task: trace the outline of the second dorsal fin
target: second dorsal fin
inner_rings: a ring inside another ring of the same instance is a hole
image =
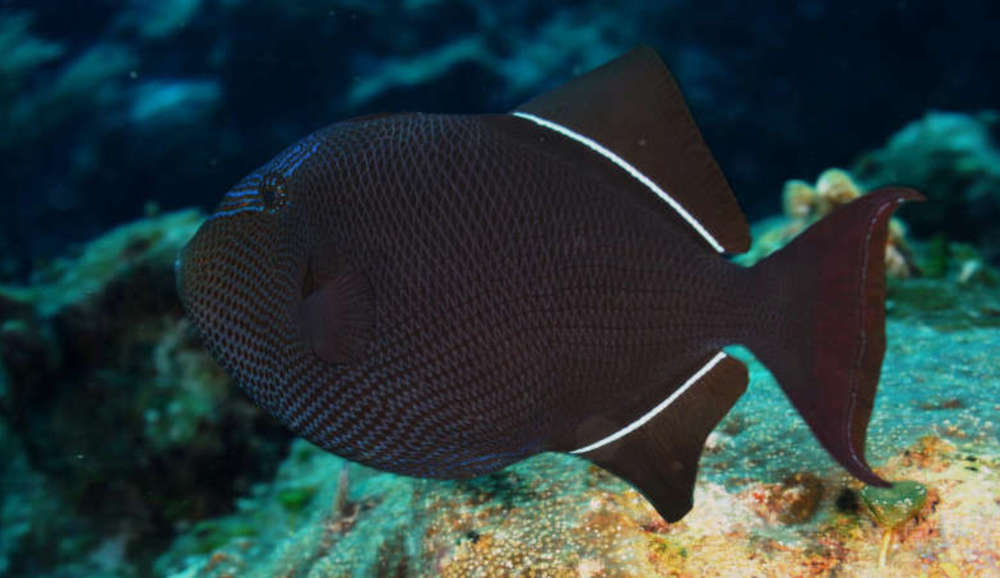
[[[721,170],[712,156],[685,104],[679,88],[666,67],[652,48],[641,46],[611,62],[558,88],[537,97],[518,107],[514,112],[536,122],[547,121],[549,128],[563,127],[591,142],[580,141],[604,155],[591,144],[596,144],[625,162],[626,167],[609,157],[661,197],[718,252],[741,253],[749,249],[750,237],[748,224]]]

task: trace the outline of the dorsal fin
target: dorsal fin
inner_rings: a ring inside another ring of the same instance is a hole
[[[534,121],[547,121],[549,128],[564,127],[617,156],[633,169],[635,173],[611,158],[669,204],[718,252],[741,253],[749,249],[750,237],[748,224],[721,170],[712,156],[685,104],[681,92],[669,71],[652,48],[641,46],[611,62],[558,88],[537,97],[518,107],[514,113]]]

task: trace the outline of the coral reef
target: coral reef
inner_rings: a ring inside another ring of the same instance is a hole
[[[910,123],[890,137],[884,148],[863,155],[855,165],[854,172],[868,187],[891,183],[903,183],[922,189],[934,205],[935,210],[914,212],[910,218],[914,226],[928,232],[944,232],[954,239],[975,242],[989,251],[988,258],[1000,258],[1000,114],[994,111],[986,111],[976,114],[967,114],[948,112],[930,112],[920,119]]]
[[[986,291],[988,301],[994,287],[1000,286],[1000,274],[983,251],[973,245],[949,240],[946,234],[940,233],[925,241],[912,239],[908,232],[910,227],[899,217],[893,217],[890,222],[885,258],[887,276],[894,280],[927,277],[953,281],[940,287],[944,294],[934,301],[939,301],[957,290]],[[749,266],[778,250],[810,225],[838,207],[867,192],[849,172],[835,168],[824,171],[818,178],[815,185],[796,179],[786,181],[782,195],[783,215],[756,222],[752,227],[754,243],[747,253],[736,257],[736,261]],[[920,283],[902,284],[890,284],[890,296],[895,292],[912,296],[919,292]],[[927,213],[936,213],[932,207],[926,211],[910,212],[920,218]],[[884,184],[899,182],[891,179]]]
[[[634,34],[638,26],[635,7],[624,7],[612,14],[598,4],[583,4],[572,10],[556,10],[529,35],[509,34],[523,26],[533,10],[513,2],[504,8],[476,2],[467,2],[461,7],[476,24],[468,34],[449,39],[445,44],[428,46],[422,53],[399,55],[399,46],[392,43],[372,46],[369,52],[356,55],[355,62],[368,67],[347,93],[343,103],[345,110],[389,106],[404,89],[408,100],[421,99],[419,91],[438,83],[453,85],[461,81],[463,75],[480,76],[503,90],[498,96],[482,95],[494,100],[499,106],[508,106],[531,95],[533,89],[567,75],[567,71],[581,72],[597,67],[629,47],[618,39]],[[428,102],[428,111],[440,108],[436,103]],[[418,9],[410,17],[419,17]],[[506,39],[501,44],[500,31]]]
[[[35,526],[37,520],[29,511],[28,538],[10,537],[22,542],[9,564],[22,571],[40,572],[45,564],[30,558],[32,550],[74,525],[86,528],[76,543],[48,558],[50,565],[66,558],[78,559],[108,540],[140,562],[181,524],[226,512],[233,496],[246,491],[253,479],[270,474],[287,441],[287,434],[244,399],[193,336],[176,299],[173,266],[177,253],[204,218],[195,210],[158,216],[120,227],[86,245],[77,256],[59,259],[34,275],[31,285],[0,287],[0,366],[6,379],[0,400],[4,429],[21,476],[9,475],[11,485],[39,478],[38,488],[47,488],[48,505],[38,503],[36,490],[19,485],[4,493],[4,509],[15,512],[27,502],[41,515],[60,505],[49,524]]]
[[[695,509],[681,522],[666,525],[635,491],[601,470],[568,456],[544,455],[480,480],[461,483],[411,480],[365,470],[298,442],[272,488],[262,488],[240,505],[240,513],[184,535],[157,563],[158,574],[172,577],[398,575],[443,576],[679,576],[734,575],[781,576],[822,574],[904,576],[945,574],[986,575],[1000,571],[1000,529],[987,521],[1000,514],[993,490],[1000,481],[1000,454],[965,450],[931,436],[892,458],[881,470],[884,475],[919,478],[933,490],[894,527],[893,554],[879,567],[884,530],[857,506],[858,484],[835,472],[815,481],[832,489],[817,500],[812,521],[785,520],[765,506],[769,485],[750,481],[737,493],[718,483],[704,480],[697,487]],[[289,507],[279,496],[308,486],[306,505]]]
[[[666,525],[640,495],[622,481],[578,458],[547,453],[483,478],[459,482],[412,479],[371,471],[297,441],[272,484],[258,486],[239,504],[237,513],[184,533],[155,564],[158,575],[177,577],[332,575],[506,576],[513,575],[578,576],[828,575],[929,576],[991,575],[1000,572],[1000,528],[989,521],[1000,516],[1000,451],[996,396],[985,392],[1000,382],[1000,367],[991,361],[1000,339],[989,319],[954,327],[923,318],[919,298],[911,311],[889,323],[889,351],[869,437],[869,456],[882,477],[917,481],[920,485],[900,484],[902,490],[927,487],[925,501],[914,500],[894,518],[879,508],[881,520],[870,513],[876,499],[828,459],[762,366],[748,359],[752,378],[749,391],[712,435],[702,463],[694,510],[680,522]],[[977,296],[959,292],[949,311],[977,306]],[[943,288],[953,280],[906,280]]]
[[[127,0],[125,9],[117,16],[117,26],[127,29],[135,29],[142,38],[153,41],[171,37],[179,33],[197,17],[200,10],[204,9],[202,0],[165,0],[157,2],[147,2],[140,0]]]

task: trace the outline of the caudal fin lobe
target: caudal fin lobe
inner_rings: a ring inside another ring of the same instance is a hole
[[[865,461],[865,441],[885,348],[885,273],[884,256],[890,214],[904,201],[924,199],[918,192],[903,188],[884,188],[865,195],[819,221],[786,246],[751,269],[754,292],[768,300],[769,306],[746,344],[772,372],[786,394],[828,452],[852,474],[865,483],[882,486],[889,485],[872,471]]]

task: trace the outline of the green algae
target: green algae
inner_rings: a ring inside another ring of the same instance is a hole
[[[949,254],[947,236],[943,234],[937,234],[924,244],[924,251],[917,257],[917,264],[924,276],[932,278],[943,278],[947,274]]]
[[[897,529],[915,516],[924,506],[927,496],[927,488],[922,484],[915,481],[902,481],[894,483],[890,488],[882,488],[871,486],[864,487],[860,493],[860,497],[870,515],[883,529],[882,543],[878,560],[879,567],[886,566],[891,546]]]
[[[191,532],[198,537],[195,548],[196,553],[206,555],[237,539],[255,537],[259,532],[256,520],[250,519],[231,520],[233,519],[219,520],[212,519],[197,523]]]
[[[180,248],[191,238],[204,219],[204,215],[198,210],[183,210],[122,225],[89,242],[78,256],[56,259],[49,266],[35,274],[34,283],[29,287],[12,289],[15,295],[24,295],[34,302],[43,315],[49,315],[69,305],[75,305],[91,299],[111,284],[144,270],[165,271],[172,276],[172,265]]]
[[[860,493],[860,497],[875,521],[884,528],[891,529],[898,527],[916,515],[926,502],[927,494],[927,487],[916,481],[895,482],[890,488],[881,488],[873,486],[865,486]]]
[[[302,510],[312,501],[316,494],[317,489],[311,485],[307,487],[299,487],[282,489],[277,493],[277,498],[282,507],[291,512],[298,512]]]

